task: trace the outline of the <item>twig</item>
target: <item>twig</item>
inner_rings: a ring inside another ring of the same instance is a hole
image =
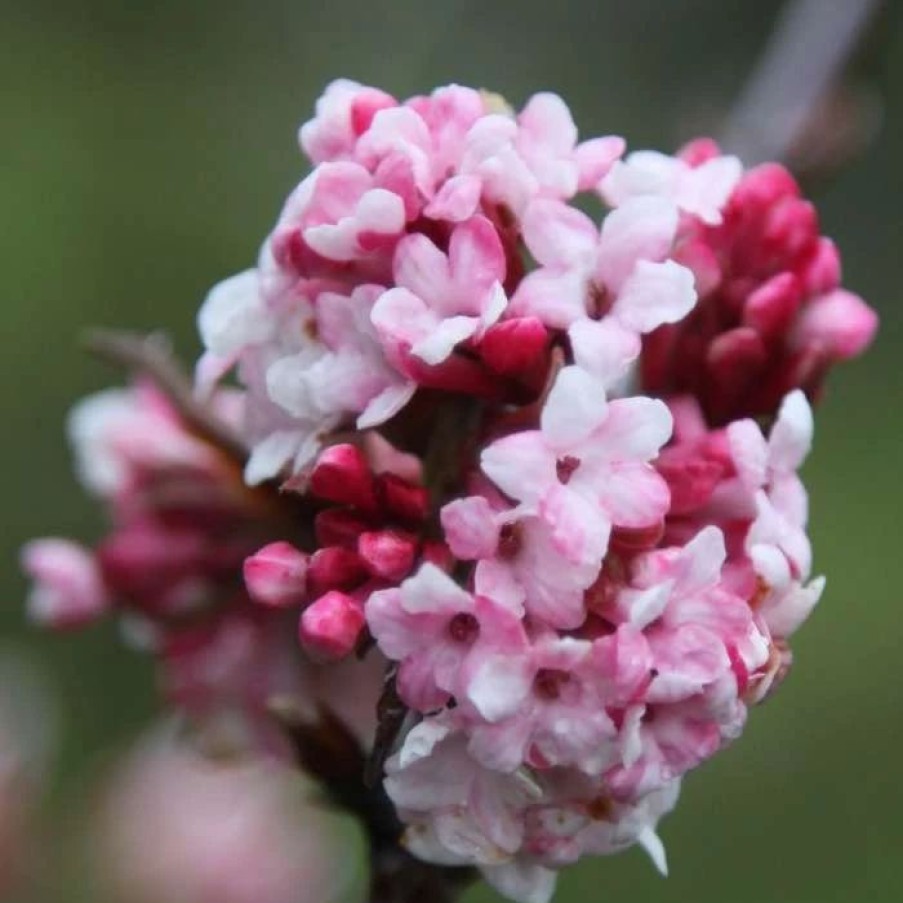
[[[385,761],[397,740],[409,710],[398,694],[396,681],[397,675],[397,665],[393,663],[387,667],[382,692],[377,705],[377,729],[373,747],[367,759],[364,771],[364,782],[367,787],[375,787],[382,778]]]
[[[748,165],[768,160],[786,160],[798,144],[819,104],[839,78],[871,19],[881,4],[881,0],[791,0],[782,13],[764,51],[728,117],[722,132],[721,142],[725,148],[741,156]]]
[[[168,399],[191,431],[220,449],[243,468],[248,458],[248,449],[239,436],[194,396],[190,380],[173,355],[167,341],[160,335],[144,336],[122,331],[96,329],[88,332],[83,339],[84,346],[100,359],[146,376],[152,380]]]

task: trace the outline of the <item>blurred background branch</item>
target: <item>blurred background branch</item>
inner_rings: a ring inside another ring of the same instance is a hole
[[[845,85],[844,77],[851,60],[883,4],[882,0],[790,0],[781,12],[765,48],[726,119],[720,138],[724,147],[738,154],[748,166],[770,160],[784,161],[798,172],[821,166],[840,167],[874,138],[881,108],[874,93]]]

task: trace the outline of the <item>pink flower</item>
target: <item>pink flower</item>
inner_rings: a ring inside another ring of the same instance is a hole
[[[284,270],[310,276],[320,274],[339,277],[348,270],[348,265],[358,262],[360,273],[384,274],[384,263],[404,229],[406,218],[404,201],[398,194],[380,186],[374,176],[362,166],[353,162],[322,163],[298,186],[286,202],[270,241],[274,260]]]
[[[469,749],[485,766],[510,773],[524,762],[536,768],[575,766],[590,774],[598,774],[619,760],[616,728],[606,709],[634,693],[648,677],[649,654],[641,635],[625,627],[618,638],[604,638],[595,643],[551,634],[537,638],[527,654],[497,652],[475,658],[467,664],[468,677],[463,697],[486,722],[471,724]],[[620,645],[620,662],[614,646]]]
[[[692,166],[684,160],[653,151],[638,151],[630,154],[625,160],[616,162],[599,186],[603,198],[613,206],[618,207],[637,197],[654,196],[668,199],[685,212],[695,216],[711,226],[722,223],[722,211],[743,172],[742,163],[734,156],[714,156],[696,166]]]
[[[584,593],[597,577],[605,551],[605,533],[593,533],[587,540],[596,546],[583,550],[580,558],[570,561],[564,556],[551,526],[542,518],[513,509],[495,511],[484,497],[475,496],[449,502],[441,511],[441,518],[447,541],[453,553],[461,559],[476,559],[475,590],[514,607],[525,607],[532,620],[562,629],[572,629],[579,626],[585,618]]]
[[[428,364],[438,364],[447,359],[457,344],[479,336],[500,317],[507,303],[501,284],[505,275],[505,256],[496,229],[484,217],[475,217],[453,229],[447,256],[423,234],[413,234],[405,237],[398,246],[393,266],[396,287],[386,292],[377,299],[372,312],[372,319],[390,360],[404,372],[406,355],[411,354]]]
[[[548,804],[531,807],[526,816],[527,834],[524,845],[541,861],[559,866],[576,862],[582,855],[612,855],[639,843],[644,848],[661,874],[667,875],[667,864],[663,845],[655,830],[659,819],[675,807],[680,789],[680,779],[672,779],[658,788],[629,801],[613,799],[603,786],[582,776],[576,780],[570,776],[565,780],[558,780]],[[559,803],[554,801],[556,796],[563,797]]]
[[[315,420],[346,412],[357,415],[357,426],[362,429],[374,426],[390,418],[410,400],[416,388],[414,381],[405,378],[387,362],[370,319],[374,304],[384,290],[379,286],[365,284],[355,288],[350,296],[329,292],[322,293],[316,298],[315,319],[318,340],[325,346],[324,353],[315,360],[311,360],[309,351],[280,358],[267,370],[267,386],[271,398],[294,417]]]
[[[200,389],[207,391],[237,362],[242,352],[249,346],[260,344],[272,340],[276,325],[272,317],[267,316],[260,290],[258,270],[250,269],[235,275],[215,285],[207,295],[199,310],[197,320],[199,332],[206,351],[196,366],[196,380]]]
[[[811,571],[811,546],[806,532],[808,501],[805,489],[797,474],[811,447],[813,430],[812,412],[804,394],[798,389],[785,398],[767,441],[753,420],[733,422],[727,429],[732,454],[742,483],[755,500],[756,515],[745,537],[745,547],[758,581],[758,591],[754,601],[774,636],[786,637],[793,633],[809,615],[821,596],[825,581],[820,577],[805,585]]]
[[[92,554],[83,546],[65,539],[47,538],[28,542],[21,551],[22,567],[34,582],[28,601],[29,616],[34,620],[57,628],[79,626],[100,616],[109,609],[111,602],[99,568]]]
[[[395,106],[397,102],[388,94],[378,89],[363,85],[348,79],[337,79],[329,84],[321,97],[317,100],[315,117],[301,126],[299,133],[299,140],[301,147],[314,164],[353,158],[357,142],[362,134],[369,128],[377,111]]]
[[[747,675],[763,665],[768,657],[767,642],[756,627],[747,603],[721,585],[721,574],[726,555],[722,534],[716,527],[708,526],[684,547],[657,550],[640,557],[634,564],[630,585],[618,594],[616,608],[619,618],[644,631],[652,652],[652,665],[656,673],[645,695],[646,701],[672,703],[698,694],[733,669],[732,653],[742,661]]]
[[[234,365],[242,387],[237,420],[251,451],[245,470],[245,479],[251,486],[276,476],[289,464],[292,471],[300,470],[317,451],[320,435],[335,426],[341,416],[334,407],[323,411],[296,386],[305,381],[298,375],[327,356],[329,349],[315,338],[318,327],[309,295],[315,289],[305,281],[298,285],[294,276],[279,269],[265,246],[260,267],[226,280],[209,293],[198,318],[206,350],[196,368],[196,385],[204,396],[211,392],[219,379]],[[271,398],[271,383],[275,383],[272,394],[287,405],[278,404]],[[339,399],[351,404],[358,399]]]
[[[457,692],[464,663],[470,656],[482,656],[486,648],[514,649],[526,647],[526,640],[518,613],[505,608],[488,598],[470,595],[433,564],[427,563],[397,588],[378,591],[370,595],[365,610],[368,625],[383,654],[401,663],[398,680],[400,694],[408,704],[422,711],[438,708]]]
[[[567,367],[560,372],[543,409],[540,429],[520,432],[495,441],[482,452],[481,469],[505,494],[521,503],[527,512],[536,512],[552,527],[554,543],[568,561],[594,561],[601,543],[604,549],[612,526],[643,527],[660,521],[668,507],[668,490],[663,480],[648,463],[671,434],[671,417],[663,403],[645,398],[620,399],[607,403],[596,381],[578,367]]]
[[[490,114],[479,120],[468,133],[460,168],[461,173],[478,178],[482,185],[482,196],[490,203],[503,205],[516,215],[521,215],[531,200],[537,197],[569,199],[580,189],[588,188],[602,177],[623,152],[625,142],[616,136],[597,139],[577,145],[577,131],[566,104],[554,94],[542,93],[533,96],[516,119],[504,114]]]
[[[788,559],[776,546],[766,543],[752,544],[749,554],[755,572],[760,581],[760,594],[757,600],[757,609],[773,637],[785,638],[791,636],[809,616],[820,599],[825,586],[825,577],[818,576],[806,584],[794,576]]]
[[[523,223],[526,245],[541,266],[525,278],[512,299],[511,313],[537,316],[549,325],[564,328],[585,317],[608,314],[626,329],[637,333],[650,331],[663,323],[682,319],[695,303],[692,273],[667,258],[671,249],[678,223],[676,207],[660,198],[639,198],[607,215],[600,232],[582,212],[559,202],[544,199],[534,202],[527,211]]]
[[[605,776],[612,795],[621,800],[633,801],[660,790],[717,753],[724,745],[739,736],[746,719],[746,705],[738,698],[736,679],[729,673],[708,687],[705,692],[678,702],[661,705],[637,706],[626,711],[622,731],[622,742],[624,746],[624,762]]]
[[[757,516],[750,528],[746,542],[748,549],[762,543],[776,545],[786,556],[795,574],[805,579],[811,569],[811,548],[805,529],[808,512],[807,493],[796,473],[812,447],[813,421],[811,409],[802,391],[797,390],[785,397],[767,443],[755,421],[749,420],[737,421],[726,428],[731,451],[741,481],[746,489],[755,498]]]
[[[427,718],[409,732],[402,747],[387,763],[385,789],[408,823],[404,838],[404,845],[420,858],[442,864],[474,863],[489,866],[497,866],[511,861],[519,850],[523,836],[522,812],[528,802],[542,796],[539,786],[524,772],[509,775],[486,769],[468,754],[466,735],[455,731],[445,716]]]

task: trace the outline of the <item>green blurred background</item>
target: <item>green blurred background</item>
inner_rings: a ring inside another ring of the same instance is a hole
[[[585,0],[417,3],[164,0],[156,3],[0,1],[0,209],[3,300],[0,396],[9,431],[0,446],[3,516],[3,645],[25,646],[47,669],[60,701],[59,743],[49,805],[63,823],[70,821],[99,755],[135,732],[154,711],[153,677],[148,662],[121,649],[110,626],[67,637],[40,635],[24,624],[16,548],[29,536],[53,532],[92,538],[101,522],[71,477],[62,424],[65,411],[79,396],[118,378],[81,354],[75,339],[87,323],[167,330],[187,357],[195,354],[194,313],[208,285],[252,263],[285,195],[304,172],[294,135],[326,81],[343,74],[406,96],[452,80],[496,89],[518,104],[533,90],[551,88],[566,97],[584,134],[621,132],[636,146],[673,147],[719,117],[739,88],[773,24],[777,0]],[[582,865],[563,877],[559,901],[815,903],[903,900],[901,785],[903,649],[900,626],[901,399],[901,161],[903,157],[903,27],[892,6],[880,23],[869,69],[886,101],[883,131],[870,150],[817,190],[824,228],[844,249],[846,283],[878,307],[883,320],[879,341],[867,359],[837,372],[818,420],[816,450],[807,467],[817,568],[830,578],[821,609],[796,641],[797,667],[778,696],[754,714],[742,742],[686,781],[683,802],[663,826],[673,874],[661,881],[639,851]],[[72,885],[51,898],[67,903],[88,899]],[[487,890],[475,890],[467,901],[495,900]]]

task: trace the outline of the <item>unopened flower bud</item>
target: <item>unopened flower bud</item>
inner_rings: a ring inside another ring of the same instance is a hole
[[[364,455],[356,446],[349,444],[341,444],[328,447],[321,453],[310,477],[310,490],[314,495],[331,502],[353,506],[365,510],[372,510],[377,506],[374,490],[374,479]]]
[[[306,578],[308,556],[298,550],[287,542],[275,542],[264,547],[244,562],[243,573],[246,586],[250,595],[254,601],[268,606],[285,607],[299,603],[304,599],[306,590]]]
[[[331,591],[322,596],[303,612],[300,623],[299,634],[302,645],[311,656],[319,660],[337,660],[345,657],[353,651],[365,622],[363,608],[360,603],[347,594],[337,591]]]
[[[413,538],[393,530],[365,532],[358,538],[358,553],[366,566],[373,576],[394,582],[399,581],[409,573],[414,563],[417,545]]]
[[[358,586],[367,576],[367,571],[359,556],[355,551],[337,546],[317,550],[308,562],[307,585],[310,597],[314,598],[332,589],[347,590]]]

